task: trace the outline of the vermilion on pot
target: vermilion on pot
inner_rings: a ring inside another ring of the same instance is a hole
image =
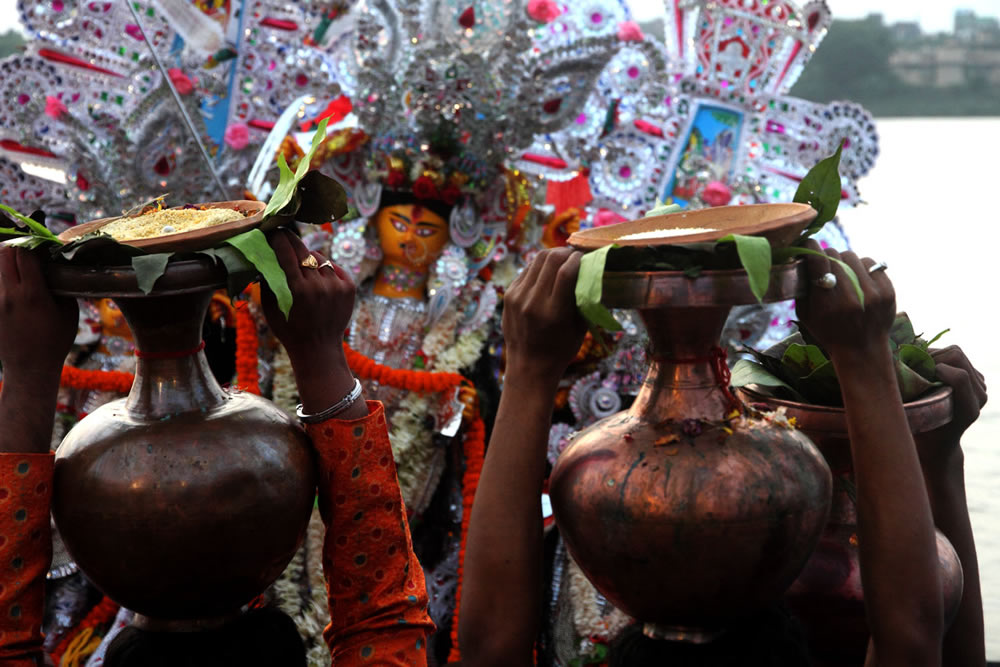
[[[551,477],[550,492],[557,524],[571,554],[595,586],[618,608],[646,623],[647,631],[658,636],[706,642],[735,619],[778,601],[805,564],[827,519],[832,477],[820,453],[801,432],[759,420],[747,420],[729,435],[714,427],[672,442],[668,436],[689,418],[718,422],[732,409],[713,355],[731,305],[753,302],[744,271],[710,271],[693,280],[675,272],[605,273],[604,303],[613,307],[638,308],[649,332],[653,360],[640,393],[630,409],[603,420],[578,435],[560,457]],[[768,300],[793,298],[802,283],[799,264],[774,268]]]
[[[823,454],[835,475],[830,517],[813,555],[785,596],[789,606],[803,624],[812,654],[823,665],[857,665],[864,661],[869,637],[858,558],[856,505],[851,496],[853,488],[853,468],[844,409],[775,399],[745,387],[741,392],[748,402],[768,405],[771,409],[784,408],[788,417],[794,417],[800,429],[810,437]],[[952,419],[952,390],[944,387],[904,406],[910,429],[916,437],[946,424]],[[937,531],[937,546],[944,591],[946,621],[950,624],[959,608],[963,587],[962,566],[953,547],[944,535]]]
[[[199,347],[203,320],[213,290],[225,284],[225,271],[207,260],[170,263],[152,295],[142,295],[131,267],[91,268],[52,263],[48,268],[49,284],[56,293],[75,296],[113,296],[133,331],[139,353],[135,382],[127,398],[109,403],[84,418],[67,436],[56,453],[52,514],[67,548],[87,576],[112,599],[142,615],[148,628],[166,621],[204,619],[234,614],[280,575],[304,536],[315,493],[314,465],[309,441],[303,430],[268,400],[242,392],[223,390],[216,382]]]

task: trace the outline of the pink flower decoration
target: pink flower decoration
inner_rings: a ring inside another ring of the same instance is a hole
[[[59,120],[68,111],[66,106],[59,98],[47,95],[46,102],[45,114],[54,119]]]
[[[227,146],[237,151],[246,148],[249,143],[249,133],[248,128],[245,124],[237,123],[227,127],[224,134],[224,140]]]
[[[601,209],[595,214],[593,222],[593,227],[600,227],[619,223],[625,221],[626,218],[608,209]]]
[[[561,10],[558,5],[554,0],[530,0],[527,7],[527,12],[530,18],[541,23],[548,23],[554,20],[561,14]]]
[[[702,200],[710,206],[725,206],[732,200],[732,191],[726,184],[719,181],[714,181],[707,184],[701,194]]]
[[[168,70],[169,77],[177,92],[181,95],[190,95],[194,90],[194,86],[190,78],[179,68],[172,68]]]
[[[644,39],[644,35],[641,29],[637,23],[633,21],[624,21],[618,27],[618,31],[617,35],[618,39],[625,42],[636,41],[641,41]]]

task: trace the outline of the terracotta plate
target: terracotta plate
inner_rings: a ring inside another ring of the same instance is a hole
[[[816,217],[817,212],[808,205],[795,203],[781,203],[718,207],[679,212],[578,231],[569,238],[569,245],[586,250],[593,250],[613,243],[622,246],[644,246],[677,245],[713,241],[730,234],[761,236],[768,238],[774,247],[783,247],[792,243],[806,226]],[[620,238],[632,234],[658,230],[704,228],[714,231],[659,238],[625,239]]]
[[[230,208],[247,214],[246,218],[201,229],[162,236],[123,242],[123,244],[139,248],[149,253],[172,252],[190,252],[208,249],[216,246],[227,239],[255,228],[260,225],[263,212],[266,206],[264,202],[245,200],[236,200],[201,204],[206,208]],[[59,238],[65,242],[74,240],[88,233],[98,230],[118,218],[101,219],[81,224],[64,231]]]

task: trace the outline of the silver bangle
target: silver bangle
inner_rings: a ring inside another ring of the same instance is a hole
[[[296,414],[300,421],[307,424],[314,424],[328,420],[352,406],[362,394],[362,386],[359,380],[355,377],[353,388],[345,397],[335,404],[324,410],[315,414],[306,414],[301,403],[296,407]]]

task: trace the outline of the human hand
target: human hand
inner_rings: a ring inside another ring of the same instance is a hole
[[[582,253],[566,247],[541,251],[512,284],[504,296],[503,330],[507,356],[508,373],[526,374],[532,378],[546,382],[555,386],[579,349],[586,331],[586,325],[575,304],[575,286]]]
[[[63,364],[76,335],[78,320],[78,307],[75,299],[55,297],[47,288],[39,257],[26,249],[0,245],[0,358],[6,378],[27,377],[58,382]]]
[[[273,292],[262,284],[261,302],[269,327],[288,352],[306,413],[316,413],[334,404],[350,392],[354,380],[347,365],[343,349],[344,334],[353,313],[356,288],[349,276],[341,268],[329,263],[320,253],[309,251],[297,236],[286,230],[278,230],[269,239],[286,277],[294,301],[287,320],[279,309]],[[311,255],[316,261],[316,269],[302,265]]]
[[[872,273],[868,270],[876,263],[870,258],[859,259],[854,252],[846,252],[842,255],[834,249],[826,249],[827,257],[812,255],[806,257],[809,286],[808,295],[796,302],[797,315],[801,324],[835,360],[840,355],[874,352],[880,353],[888,349],[889,332],[896,315],[894,287],[883,269]],[[865,298],[864,305],[860,302],[853,286],[842,267],[828,259],[840,259],[854,270]],[[831,288],[821,287],[817,282],[828,273],[835,277],[837,283]],[[821,252],[819,244],[810,239],[806,247]]]
[[[936,373],[939,380],[952,388],[953,416],[949,423],[933,431],[915,436],[921,463],[926,470],[947,470],[946,465],[956,453],[961,453],[960,442],[962,435],[978,418],[983,407],[987,401],[987,391],[984,376],[974,368],[962,349],[956,345],[941,349],[932,349],[931,354],[936,363]]]

